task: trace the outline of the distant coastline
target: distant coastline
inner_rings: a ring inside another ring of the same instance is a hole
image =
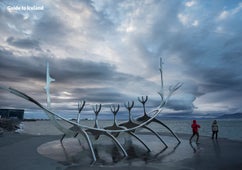
[[[220,119],[242,119],[242,113],[235,113],[233,114],[225,114],[216,118]]]

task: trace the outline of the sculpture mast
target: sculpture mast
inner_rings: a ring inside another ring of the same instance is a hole
[[[47,108],[50,108],[51,106],[50,91],[50,83],[56,80],[50,77],[49,68],[49,64],[47,61],[46,72],[46,84],[44,89],[46,90],[47,100]]]
[[[159,67],[161,78],[161,87],[160,92],[158,92],[161,97],[161,101],[163,102],[164,98],[164,92],[163,81],[163,77],[162,64],[165,64],[162,62],[162,58],[160,58],[160,67]]]

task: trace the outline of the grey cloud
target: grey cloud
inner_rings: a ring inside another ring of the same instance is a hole
[[[8,37],[6,41],[7,41],[8,44],[19,48],[34,49],[40,50],[39,43],[37,40],[34,40],[29,38],[21,39],[17,39],[13,37]]]
[[[19,79],[32,78],[36,80],[37,80],[45,74],[44,69],[42,72],[41,67],[42,66],[41,64],[44,59],[44,56],[42,59],[38,57],[28,57],[24,60],[20,59],[22,58],[20,57],[15,56],[12,52],[8,51],[3,48],[1,48],[0,51],[0,58],[2,62],[0,64],[1,75],[2,77],[4,76],[6,78],[1,80],[4,81],[8,81],[8,79]]]
[[[96,103],[119,103],[123,101],[125,97],[126,99],[127,97],[127,96],[123,94],[120,93],[117,89],[113,88],[81,88],[83,89],[78,88],[80,89],[75,89],[75,92],[72,91],[73,95],[74,93],[79,94],[79,99],[86,100],[87,102]]]
[[[172,99],[168,101],[166,108],[169,108],[176,111],[184,111],[191,112],[195,109],[195,105],[194,107],[193,103],[195,100],[195,98],[191,99],[185,99],[181,100],[180,98],[180,100],[176,99]]]
[[[59,44],[60,43],[64,44],[65,42],[66,37],[70,31],[66,25],[64,24],[66,23],[61,22],[61,20],[55,16],[50,14],[44,14],[41,19],[38,20],[33,27],[33,35],[32,35],[34,39],[41,39],[42,41],[46,41],[49,43],[54,42]]]
[[[87,84],[93,81],[93,82],[102,80],[104,81],[108,79],[112,76],[115,69],[115,67],[107,63],[98,63],[84,60],[80,59],[73,59],[67,58],[69,59],[63,59],[52,61],[50,62],[51,66],[52,74],[59,82],[66,82],[70,80],[68,79],[74,79],[82,81]]]

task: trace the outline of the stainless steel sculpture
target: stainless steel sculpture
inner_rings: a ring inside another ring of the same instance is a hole
[[[78,108],[77,121],[72,121],[65,118],[56,113],[50,109],[51,104],[50,97],[50,83],[55,80],[51,78],[49,72],[49,65],[47,62],[46,79],[46,84],[45,88],[47,96],[47,107],[44,106],[37,101],[26,94],[20,91],[10,87],[6,87],[0,86],[0,88],[6,90],[11,93],[35,104],[46,113],[54,126],[63,133],[63,135],[59,142],[62,142],[65,137],[75,137],[79,139],[79,134],[83,135],[88,144],[93,159],[93,163],[95,163],[97,159],[93,146],[93,142],[90,137],[90,135],[94,135],[94,140],[98,140],[101,135],[107,136],[109,138],[113,141],[123,154],[124,158],[128,156],[127,152],[117,139],[120,133],[126,133],[130,135],[136,139],[145,147],[148,152],[150,152],[150,149],[146,143],[136,134],[136,130],[140,128],[146,129],[156,136],[167,149],[168,146],[162,139],[158,133],[148,126],[151,122],[157,123],[166,128],[175,138],[179,145],[180,140],[170,128],[162,122],[155,117],[162,111],[172,94],[182,86],[182,83],[178,83],[174,86],[170,86],[168,96],[164,97],[163,83],[162,66],[162,59],[160,59],[160,64],[161,84],[161,88],[159,94],[161,98],[160,105],[155,108],[147,113],[145,105],[148,100],[148,96],[143,96],[137,100],[142,104],[143,108],[143,115],[135,119],[133,119],[131,115],[131,111],[134,106],[134,101],[128,102],[124,104],[125,108],[128,110],[129,116],[128,121],[118,124],[116,118],[120,108],[120,105],[111,105],[110,108],[114,116],[113,125],[103,128],[99,127],[98,120],[98,116],[101,110],[102,106],[101,104],[92,107],[95,114],[95,122],[94,127],[92,127],[81,124],[80,115],[82,111],[85,106],[86,101],[80,101],[78,104]],[[73,126],[69,129],[63,126],[57,119],[61,119]]]

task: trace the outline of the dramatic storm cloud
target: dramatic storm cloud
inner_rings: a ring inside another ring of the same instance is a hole
[[[182,81],[183,85],[167,104],[166,112],[180,114],[203,114],[232,113],[241,111],[242,89],[242,49],[242,26],[241,22],[242,4],[239,0],[235,1],[219,0],[215,1],[203,0],[131,0],[122,0],[118,1],[108,0],[71,0],[67,1],[61,0],[54,0],[50,1],[44,0],[32,1],[26,0],[16,1],[2,0],[0,4],[0,61],[0,75],[1,85],[14,87],[28,94],[44,104],[46,98],[44,89],[46,65],[48,60],[50,67],[50,74],[56,81],[51,86],[52,106],[56,109],[76,109],[78,100],[85,99],[90,105],[100,103],[107,105],[114,103],[122,104],[126,101],[137,100],[137,96],[148,95],[149,101],[148,106],[155,106],[159,104],[159,97],[157,93],[160,89],[159,58],[163,58],[163,71],[165,94],[168,94],[169,85]],[[32,105],[1,90],[0,107],[28,108],[37,109]],[[135,106],[141,106],[137,101]]]

